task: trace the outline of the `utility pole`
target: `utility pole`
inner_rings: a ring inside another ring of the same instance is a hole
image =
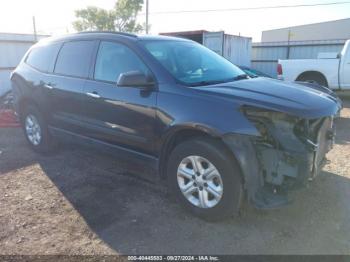
[[[291,36],[292,34],[290,28],[288,31],[287,47],[287,59],[289,59],[290,55],[290,42]]]
[[[149,26],[149,0],[146,0],[146,34],[150,33],[148,32]]]
[[[36,43],[37,41],[37,34],[36,27],[35,16],[32,17],[33,26],[34,40]]]

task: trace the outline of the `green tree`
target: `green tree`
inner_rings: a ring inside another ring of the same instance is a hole
[[[105,30],[112,31],[129,32],[133,32],[137,33],[144,30],[145,26],[137,22],[137,16],[138,12],[142,10],[143,0],[118,0],[112,10],[106,10],[98,7],[90,6],[84,9],[76,10],[75,14],[78,19],[73,22],[73,26],[77,31],[92,30]]]
[[[78,31],[94,30],[107,31],[111,31],[115,30],[114,22],[115,18],[114,12],[100,8],[92,6],[88,6],[86,9],[76,10],[75,15],[79,19],[73,22],[73,27]]]
[[[137,16],[138,12],[142,10],[143,0],[118,0],[115,5],[115,6],[114,10],[116,19],[115,21],[115,25],[117,30],[123,32],[139,32],[143,30],[144,29],[142,25],[137,22]]]

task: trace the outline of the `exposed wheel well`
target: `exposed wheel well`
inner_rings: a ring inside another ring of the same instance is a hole
[[[23,114],[25,110],[28,106],[33,106],[39,109],[39,107],[32,99],[28,98],[24,98],[22,99],[21,99],[18,105],[18,111],[20,112],[17,112],[19,115],[20,120],[22,120]]]
[[[328,87],[328,82],[326,77],[321,72],[317,71],[307,71],[302,73],[297,77],[296,81],[313,81],[324,86]]]
[[[231,155],[234,159],[235,157],[228,147],[219,137],[215,137],[203,131],[194,129],[184,129],[178,131],[169,138],[164,144],[161,150],[160,158],[159,167],[160,174],[162,178],[166,178],[166,171],[168,159],[169,156],[172,151],[177,145],[190,139],[201,137],[209,138],[217,141],[223,145]]]

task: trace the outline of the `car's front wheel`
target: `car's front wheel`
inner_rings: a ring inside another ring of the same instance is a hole
[[[241,204],[242,196],[242,183],[240,170],[233,156],[228,151],[219,141],[209,138],[198,138],[180,144],[173,150],[169,158],[168,165],[168,177],[169,185],[177,200],[194,214],[204,219],[213,220],[223,219],[238,213]]]

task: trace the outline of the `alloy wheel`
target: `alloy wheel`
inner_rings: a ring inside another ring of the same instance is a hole
[[[177,173],[177,177],[178,185],[182,193],[189,202],[194,205],[200,208],[211,208],[217,205],[220,201],[222,197],[223,193],[223,184],[221,176],[219,172],[215,166],[208,160],[200,156],[196,156],[192,155],[185,158],[181,161],[178,167]]]
[[[35,146],[39,145],[41,141],[42,137],[41,128],[39,122],[35,116],[30,114],[25,119],[25,129],[28,140]]]

